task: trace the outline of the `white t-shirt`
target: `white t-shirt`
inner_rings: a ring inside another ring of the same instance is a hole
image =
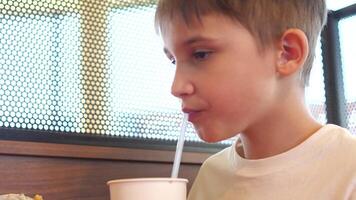
[[[296,147],[288,151],[278,155],[263,159],[253,160],[248,160],[241,157],[235,150],[235,144],[212,156],[205,161],[200,170],[189,194],[188,200],[356,200],[356,138],[350,134],[347,130],[334,125],[325,125],[305,141]]]

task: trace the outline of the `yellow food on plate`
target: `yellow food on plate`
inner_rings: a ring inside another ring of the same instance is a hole
[[[43,200],[42,196],[37,194],[36,194],[33,199],[34,200]]]
[[[35,195],[34,198],[29,197],[24,195],[25,194],[3,194],[5,195],[0,195],[0,200],[43,200],[42,196],[38,195]]]

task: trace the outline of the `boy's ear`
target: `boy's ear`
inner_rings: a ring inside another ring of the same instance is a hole
[[[304,32],[299,29],[289,29],[284,32],[280,40],[279,39],[278,55],[276,71],[283,76],[287,76],[292,74],[300,70],[303,66],[308,55],[309,51],[308,41],[306,36]]]

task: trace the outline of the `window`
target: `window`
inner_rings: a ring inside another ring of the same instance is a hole
[[[356,94],[352,88],[355,84],[355,82],[352,78],[356,72],[354,68],[354,60],[352,52],[356,49],[351,45],[355,43],[355,39],[351,36],[356,33],[355,29],[356,17],[356,1],[347,1],[345,0],[338,3],[347,6],[347,7],[331,11],[328,16],[329,18],[327,26],[324,32],[325,41],[324,43],[326,47],[324,47],[326,54],[324,57],[326,61],[325,63],[324,61],[328,85],[327,90],[329,94],[328,97],[328,122],[339,124],[349,129],[354,134],[356,134],[355,121],[355,109]],[[336,0],[332,2],[336,4]]]
[[[356,48],[354,45],[356,42],[355,36],[356,32],[356,12],[355,15],[351,17],[345,18],[340,20],[339,25],[340,40],[341,54],[341,61],[342,65],[343,85],[345,91],[344,96],[345,94],[346,106],[346,112],[347,120],[346,118],[347,128],[350,129],[356,135],[356,93],[354,88],[356,84],[355,76],[356,74],[356,60],[354,54],[356,52]]]
[[[143,7],[134,7],[126,9],[113,9],[109,15],[109,43],[111,44],[109,48],[109,64],[110,106],[111,110],[110,114],[116,123],[111,124],[110,133],[114,135],[123,135],[133,137],[175,140],[179,131],[179,124],[181,120],[180,105],[179,101],[170,95],[170,83],[173,78],[174,72],[174,68],[172,68],[162,52],[163,46],[161,39],[155,32],[153,25],[153,21],[155,8],[152,6],[147,8]]]
[[[0,127],[21,128],[44,130],[67,131],[75,131],[76,127],[79,127],[78,121],[80,110],[80,91],[79,87],[80,59],[79,36],[79,18],[75,15],[41,15],[27,14],[15,16],[13,15],[3,14],[0,18],[0,41],[1,45],[0,62],[1,66],[0,71],[0,114],[1,118],[0,123]]]
[[[356,3],[356,0],[326,0],[327,5],[328,9],[333,10],[338,10],[345,7],[349,6]]]

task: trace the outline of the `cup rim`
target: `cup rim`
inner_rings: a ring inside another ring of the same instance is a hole
[[[159,177],[155,178],[153,177],[151,178],[133,178],[121,179],[111,180],[107,182],[107,186],[108,185],[115,183],[119,183],[134,182],[153,182],[166,181],[183,182],[187,183],[189,182],[188,179],[182,178],[177,178],[163,177]]]

